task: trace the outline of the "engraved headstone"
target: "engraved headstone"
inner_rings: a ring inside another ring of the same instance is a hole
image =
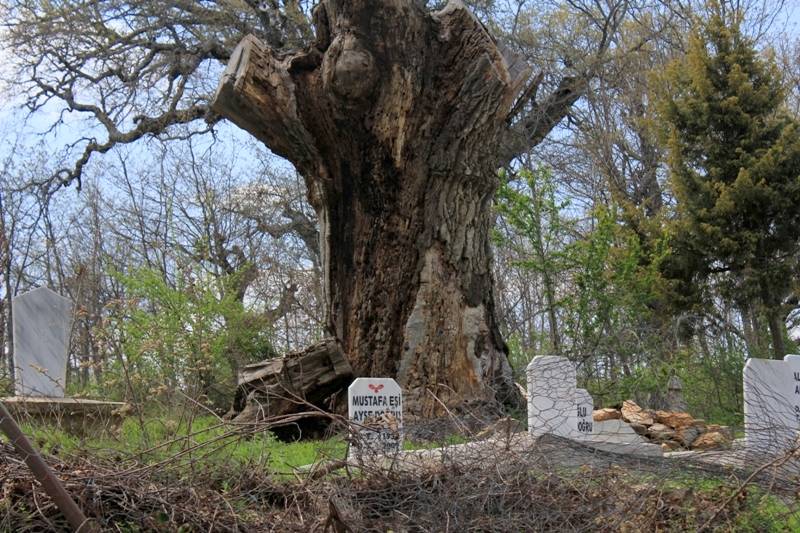
[[[41,287],[15,297],[12,302],[15,379],[15,393],[19,396],[52,397],[59,398],[65,396],[66,375],[70,333],[73,316],[73,305],[70,300],[45,287]]]
[[[393,378],[356,378],[348,389],[348,414],[355,430],[352,444],[361,455],[365,452],[373,454],[391,454],[399,452],[402,446],[403,432],[402,390]]]
[[[587,390],[580,388],[575,390],[576,418],[575,425],[577,438],[581,439],[590,438],[593,432],[593,412],[594,408],[593,399]]]
[[[575,425],[576,421],[575,412],[576,369],[574,364],[564,357],[556,356],[536,356],[529,364],[526,369],[528,392],[528,426],[530,435],[535,436],[546,434],[553,434],[566,437],[574,437],[576,432]]]
[[[786,355],[783,361],[752,358],[748,359],[743,372],[745,441],[747,450],[754,453],[775,454],[794,449],[799,445],[800,433],[800,355]]]

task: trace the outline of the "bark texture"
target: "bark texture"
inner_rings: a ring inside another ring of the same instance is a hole
[[[438,414],[443,405],[479,398],[516,404],[519,398],[495,318],[490,254],[491,202],[498,184],[497,170],[501,144],[509,138],[508,120],[511,107],[530,73],[525,65],[505,55],[485,29],[460,2],[450,2],[443,10],[431,13],[409,0],[323,0],[314,11],[316,41],[303,51],[282,55],[252,37],[245,38],[234,52],[213,103],[213,109],[260,139],[273,151],[291,161],[307,181],[310,202],[318,213],[329,332],[338,339],[356,375],[395,376],[404,389],[406,409],[424,417]]]

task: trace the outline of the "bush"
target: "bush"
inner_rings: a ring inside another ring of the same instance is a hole
[[[116,303],[103,327],[103,335],[109,344],[119,346],[119,353],[104,376],[104,392],[115,391],[116,395],[138,403],[154,398],[169,399],[179,392],[221,409],[228,408],[234,394],[237,370],[244,364],[272,356],[274,352],[270,344],[269,325],[263,317],[245,309],[243,305],[227,292],[225,278],[200,278],[186,274],[179,275],[174,287],[169,285],[157,271],[142,269],[127,275],[114,273],[127,289],[128,298]]]

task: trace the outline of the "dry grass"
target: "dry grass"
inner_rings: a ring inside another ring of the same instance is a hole
[[[735,473],[699,463],[617,456],[591,450],[562,439],[545,438],[533,443],[509,434],[481,444],[456,446],[439,451],[413,452],[379,464],[350,465],[319,477],[299,472],[291,479],[279,478],[264,464],[226,468],[218,463],[184,462],[122,469],[110,458],[78,457],[49,461],[86,513],[110,531],[533,531],[694,531],[713,518],[711,530],[791,531],[791,495],[785,491],[770,496],[756,485],[741,488]],[[0,451],[0,531],[57,531],[66,528],[62,517],[7,444]]]

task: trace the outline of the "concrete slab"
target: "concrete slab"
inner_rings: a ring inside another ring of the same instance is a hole
[[[79,435],[93,434],[118,427],[124,419],[129,406],[124,402],[117,402],[75,398],[60,398],[20,397],[14,397],[0,398],[0,400],[18,422],[34,421],[40,423],[51,424],[73,434]]]
[[[593,432],[590,439],[594,441],[604,441],[609,443],[630,444],[628,443],[645,444],[652,444],[646,438],[636,433],[629,424],[620,419],[612,419],[593,423]]]
[[[653,457],[663,457],[663,452],[660,445],[647,442],[618,442],[610,441],[601,436],[594,435],[590,438],[581,440],[581,443],[598,450],[612,453],[630,455]]]

